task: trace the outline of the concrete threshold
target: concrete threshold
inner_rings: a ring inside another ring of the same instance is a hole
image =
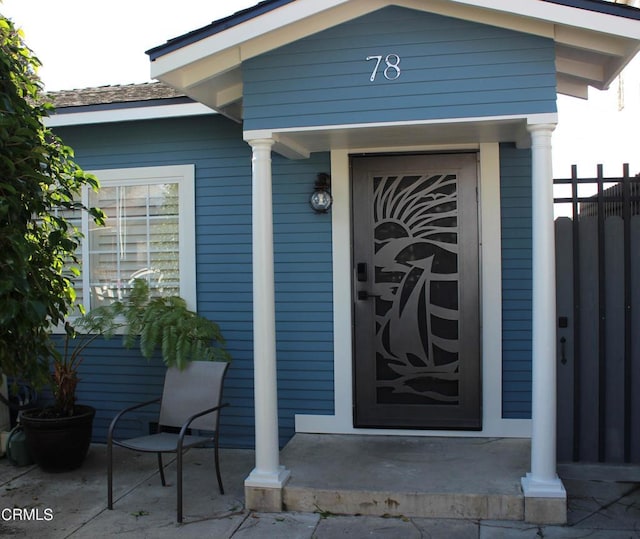
[[[292,473],[283,493],[284,510],[333,514],[485,520],[524,520],[524,499],[519,480],[526,474],[529,461],[530,441],[521,439],[487,438],[450,438],[296,434],[281,453],[281,461]]]

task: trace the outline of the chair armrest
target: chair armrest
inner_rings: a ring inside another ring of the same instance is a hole
[[[188,429],[193,421],[199,417],[206,415],[215,411],[223,408],[229,406],[229,403],[225,403],[220,405],[204,410],[195,414],[188,418],[181,428],[179,435],[178,448],[181,449],[184,437]]]
[[[121,418],[125,414],[129,412],[152,404],[157,403],[161,401],[161,397],[160,397],[141,403],[135,404],[124,409],[117,413],[117,414],[111,422],[108,431],[107,439],[107,443],[110,444],[113,438],[113,431],[115,430],[116,424]]]

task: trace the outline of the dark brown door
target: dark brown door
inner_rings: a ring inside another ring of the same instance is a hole
[[[354,366],[355,394],[354,423],[356,427],[450,429],[481,429],[481,394],[478,285],[477,154],[449,154],[352,157],[354,304]]]

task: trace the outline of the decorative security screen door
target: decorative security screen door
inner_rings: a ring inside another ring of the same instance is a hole
[[[413,155],[352,158],[354,303],[354,388],[355,394],[354,423],[356,427],[393,428],[460,429],[476,430],[481,428],[478,279],[477,158],[476,154],[449,154],[445,155]]]

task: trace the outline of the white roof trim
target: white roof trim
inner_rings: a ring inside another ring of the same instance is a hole
[[[241,108],[237,106],[242,92],[240,67],[243,61],[323,30],[391,5],[435,13],[554,39],[558,45],[557,57],[561,68],[568,66],[570,73],[559,71],[558,92],[586,96],[588,85],[605,90],[640,48],[640,24],[637,20],[536,0],[356,0],[298,0],[157,57],[151,64],[151,76],[172,86],[228,116],[238,120]]]
[[[498,11],[506,11],[515,15],[542,20],[556,24],[607,33],[618,36],[633,39],[640,39],[640,26],[637,21],[603,13],[579,9],[568,6],[535,0],[521,0],[505,2],[505,0],[449,0],[459,4],[490,9]]]
[[[261,36],[277,30],[311,16],[341,5],[347,4],[350,0],[299,0],[267,13],[257,16],[242,23],[157,58],[151,65],[151,77],[156,79],[159,73],[165,73],[182,67],[186,64],[231,48],[246,42],[249,36]],[[243,59],[238,55],[235,60],[240,63]],[[373,4],[379,4],[378,0],[368,0]]]
[[[519,20],[519,25],[524,24],[523,17],[529,19],[529,25],[535,21],[571,27],[581,30],[588,30],[640,41],[640,26],[637,21],[603,13],[580,10],[567,6],[534,0],[507,1],[503,0],[433,0],[429,2],[422,0],[325,0],[297,0],[254,18],[157,58],[151,65],[152,78],[179,68],[210,55],[216,55],[225,50],[245,44],[252,40],[319,14],[326,14],[338,7],[353,6],[350,16],[358,16],[391,5],[475,20],[479,22],[488,22],[487,12],[483,17],[482,11],[490,11],[493,21],[498,13]],[[238,53],[234,60],[239,63],[248,58]],[[325,28],[335,25],[336,21],[328,18],[325,23]],[[317,29],[306,27],[308,35]],[[294,34],[292,41],[299,37]]]
[[[142,105],[128,108],[113,108],[101,110],[72,112],[55,114],[45,119],[44,124],[48,127],[70,126],[140,120],[159,119],[211,114],[218,113],[202,103],[183,103],[169,105],[147,106]]]

